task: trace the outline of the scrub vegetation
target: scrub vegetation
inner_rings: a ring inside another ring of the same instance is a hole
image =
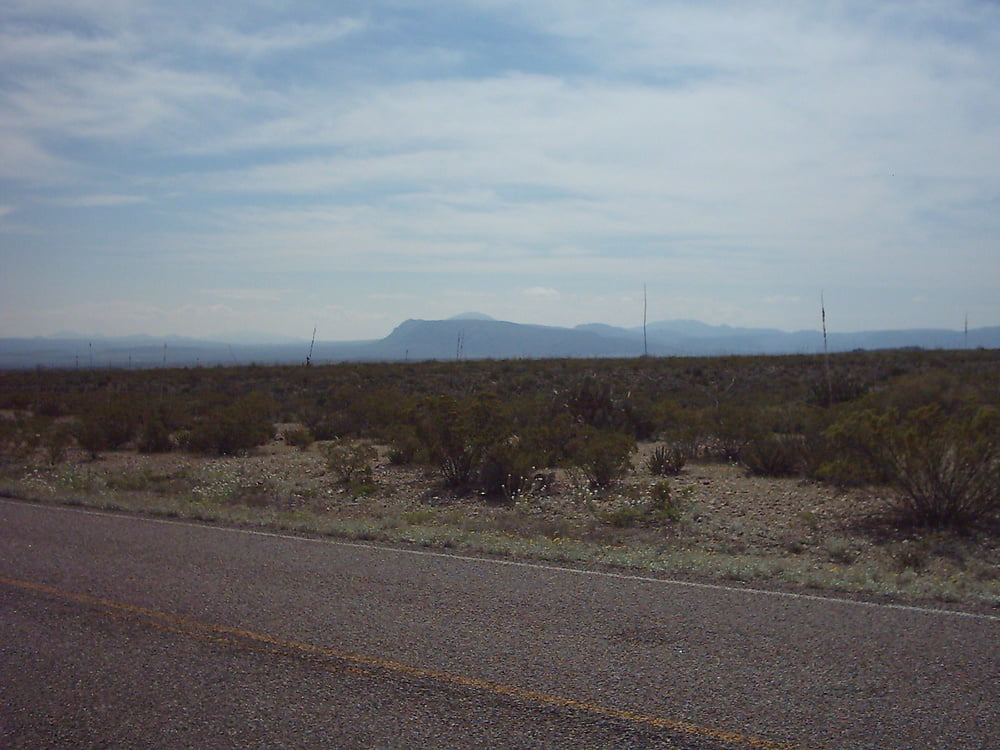
[[[831,357],[642,358],[629,360],[517,360],[129,370],[14,371],[0,373],[0,491],[12,497],[100,506],[549,559],[609,564],[700,577],[846,590],[1000,607],[1000,351],[842,353]]]

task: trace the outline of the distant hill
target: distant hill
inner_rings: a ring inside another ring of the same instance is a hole
[[[523,324],[495,320],[481,314],[469,313],[446,320],[406,320],[382,340],[347,342],[316,341],[311,362],[542,358],[636,357],[648,350],[650,356],[694,356],[822,353],[822,332],[714,326],[691,320],[659,321],[646,326],[645,344],[642,327],[624,328],[596,323],[571,328]],[[169,337],[165,339],[141,336],[125,338],[54,338],[0,339],[0,368],[153,367],[304,363],[309,353],[309,341],[299,340],[250,344]],[[868,349],[921,348],[931,349],[1000,348],[1000,326],[970,330],[967,337],[962,331],[938,329],[915,329],[829,334],[828,341],[830,352]]]

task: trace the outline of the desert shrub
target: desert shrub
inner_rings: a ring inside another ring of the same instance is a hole
[[[377,457],[377,451],[370,442],[363,440],[350,441],[342,439],[337,439],[328,443],[323,447],[323,451],[328,469],[333,472],[341,483],[370,482],[372,474],[372,463]]]
[[[684,449],[678,445],[661,445],[655,447],[652,453],[647,457],[646,466],[650,473],[659,476],[676,476],[681,472],[686,462],[686,455]]]
[[[587,426],[581,426],[570,439],[570,460],[581,469],[592,487],[600,489],[607,488],[624,477],[631,468],[630,456],[635,448],[635,440],[624,434],[597,429]]]
[[[800,472],[802,466],[805,446],[804,437],[797,435],[781,435],[773,433],[762,433],[749,440],[741,454],[741,462],[750,475],[774,477],[792,476]]]
[[[932,527],[969,524],[1000,510],[1000,410],[994,407],[981,407],[973,412],[949,417],[937,405],[929,405],[916,410],[894,425],[887,433],[883,451],[895,474],[894,483],[897,490],[895,509],[905,520]]]
[[[745,449],[750,442],[760,431],[758,411],[747,407],[724,404],[711,410],[703,419],[703,433],[708,437],[705,441],[707,457],[733,462],[739,462]]]
[[[162,407],[153,410],[145,416],[139,429],[136,444],[137,450],[142,453],[163,453],[171,451],[174,447],[168,420],[167,410]]]
[[[896,476],[892,463],[885,458],[884,443],[885,435],[889,429],[889,415],[872,409],[847,411],[832,424],[820,435],[815,444],[812,476],[842,487],[889,484]]]
[[[274,437],[273,411],[275,407],[270,399],[262,395],[254,394],[240,399],[233,403],[215,409],[196,423],[182,441],[185,448],[193,452],[214,455],[232,455],[246,451],[263,444]]]
[[[512,425],[512,429],[519,438],[522,450],[530,452],[535,467],[552,467],[572,464],[571,455],[572,441],[567,438],[574,434],[580,427],[570,414],[557,408],[541,409],[531,414],[531,418],[524,418]]]
[[[673,498],[669,481],[661,480],[645,488],[631,488],[622,495],[612,500],[609,507],[600,508],[594,507],[597,516],[602,523],[621,528],[640,526],[649,526],[677,521],[681,515],[681,507]]]
[[[45,457],[49,464],[54,465],[61,463],[66,457],[67,452],[73,441],[72,429],[67,423],[60,421],[51,421],[44,430],[41,436],[41,442]]]
[[[931,527],[958,526],[973,523],[1000,511],[1000,410],[991,405],[972,405],[952,411],[939,404],[930,403],[902,413],[893,408],[880,411],[869,409],[847,415],[828,430],[827,435],[838,456],[821,466],[821,476],[841,481],[845,479],[890,485],[893,491],[890,506],[901,522]]]
[[[416,420],[415,434],[429,460],[438,465],[447,485],[458,488],[470,486],[490,449],[510,437],[510,426],[505,423],[502,404],[494,394],[482,393],[475,398],[461,401],[452,397],[439,397],[426,400],[421,406]]]
[[[24,461],[34,455],[41,443],[44,426],[41,421],[22,414],[17,414],[9,416],[0,415],[0,459],[7,461]]]
[[[861,397],[868,391],[869,386],[857,373],[839,369],[828,373],[818,374],[810,380],[810,399],[812,403],[825,407],[830,407],[835,405],[852,401]]]
[[[422,460],[429,461],[414,427],[409,424],[393,426],[388,432],[388,440],[389,446],[388,457],[389,463],[395,466],[400,466],[412,464]]]
[[[297,448],[302,451],[306,450],[315,442],[315,438],[310,430],[304,427],[298,427],[289,429],[284,432],[284,438],[287,444]]]
[[[93,403],[78,419],[74,431],[75,438],[81,447],[94,455],[102,451],[116,450],[128,443],[135,437],[140,421],[139,409],[124,398],[115,398],[108,396]]]
[[[455,399],[442,397],[423,403],[415,428],[415,433],[427,456],[429,461],[438,465],[447,485],[454,487],[467,486],[482,454],[487,438],[483,432],[477,432],[471,415],[467,409]]]
[[[652,484],[649,489],[649,499],[651,515],[654,519],[662,521],[675,521],[680,519],[682,511],[681,506],[673,494],[670,482],[666,480],[661,480]]]
[[[581,379],[570,388],[565,398],[565,407],[575,420],[591,427],[628,434],[637,439],[648,439],[655,430],[655,424],[650,415],[636,408],[631,393],[627,392],[624,396],[618,395],[610,380],[589,376]]]
[[[477,489],[487,496],[512,499],[524,492],[530,487],[536,468],[531,451],[516,436],[494,443],[486,449],[478,470]]]

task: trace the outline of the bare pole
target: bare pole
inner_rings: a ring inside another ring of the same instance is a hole
[[[821,309],[822,331],[824,347],[824,356],[828,395],[828,406],[833,406],[833,390],[829,359],[828,343],[824,294],[821,289]]]
[[[647,325],[647,287],[644,283],[643,292],[643,333],[644,353],[644,357],[648,357]]]

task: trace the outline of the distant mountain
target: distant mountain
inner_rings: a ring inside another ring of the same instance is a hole
[[[488,315],[476,312],[467,312],[452,317],[450,320],[475,320],[494,321],[495,319]]]
[[[565,328],[511,323],[502,321],[464,318],[438,321],[406,320],[384,339],[368,344],[367,351],[372,359],[472,359],[491,358],[495,359],[634,356],[637,352],[635,346],[629,342],[601,336],[594,333]]]
[[[824,351],[821,331],[786,332],[781,330],[714,326],[691,320],[663,321],[647,324],[644,338],[642,327],[624,328],[595,323],[570,328],[502,322],[474,312],[446,320],[406,320],[382,340],[347,342],[315,341],[311,362],[425,360],[547,358],[636,357],[647,351],[650,356],[685,356],[811,354]],[[57,338],[0,339],[0,368],[159,367],[304,363],[310,351],[310,341],[288,340],[276,343],[242,343],[207,341],[176,337],[160,338],[139,336],[124,338],[75,337]],[[960,331],[937,329],[892,330],[829,334],[828,341],[830,352],[866,349],[921,348],[931,349],[1000,348],[1000,326],[970,330],[967,335]]]

